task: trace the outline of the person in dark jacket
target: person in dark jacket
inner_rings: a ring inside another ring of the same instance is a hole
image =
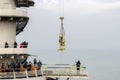
[[[29,72],[31,69],[32,65],[31,61],[29,61],[27,69]]]
[[[4,63],[2,63],[1,70],[2,68],[2,72],[4,72]]]
[[[17,48],[17,42],[15,40],[14,44],[14,48]]]
[[[23,48],[27,48],[28,44],[28,42],[24,41],[23,44]]]
[[[36,58],[34,58],[34,62],[33,60],[34,64],[35,67],[37,63],[37,62]]]
[[[28,62],[26,61],[23,66],[25,68],[27,68]]]
[[[39,60],[38,64],[37,62],[38,68],[38,70],[41,70],[42,62]]]
[[[23,48],[26,48],[26,41],[24,41],[23,44]]]
[[[11,71],[15,70],[15,62],[13,60],[10,65],[11,65]]]
[[[81,63],[82,62],[78,61],[76,63],[77,75],[80,75],[80,69]]]
[[[7,42],[5,42],[5,48],[8,48],[9,46]]]

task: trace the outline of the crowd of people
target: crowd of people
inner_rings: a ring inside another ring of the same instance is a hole
[[[28,42],[24,41],[25,42],[20,43],[20,48],[27,48],[28,46]],[[11,46],[15,48],[19,47],[18,46],[18,45],[16,41],[15,41],[13,45]],[[9,42],[5,42],[5,48],[7,48],[11,47],[8,43]]]
[[[1,63],[0,66],[0,72],[10,72],[17,71],[15,72],[24,71],[26,69],[28,71],[34,71],[36,69],[37,70],[41,70],[42,63],[39,59],[38,63],[36,59],[34,59],[33,64],[30,60],[29,62],[27,61],[24,63],[15,62],[7,63]]]

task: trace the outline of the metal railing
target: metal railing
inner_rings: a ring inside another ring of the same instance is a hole
[[[40,76],[42,75],[40,70],[32,70],[28,71],[26,68],[25,70],[19,71],[14,70],[10,71],[0,71],[0,79],[10,79],[23,78],[35,77]]]
[[[83,66],[79,67],[80,69],[81,70],[77,70],[75,65],[56,65],[48,66],[50,65],[46,66],[46,64],[42,69],[42,74],[46,76],[76,76],[83,77],[87,77],[88,75],[86,67],[81,67]]]
[[[71,65],[67,66],[50,66],[44,65],[40,68],[42,69],[37,70],[35,69],[31,70],[23,69],[25,70],[20,70],[20,68],[17,72],[17,69],[10,71],[2,71],[1,69],[0,74],[0,78],[7,78],[7,79],[11,78],[15,79],[13,78],[25,78],[36,77],[40,76],[53,77],[62,77],[60,78],[65,77],[63,78],[67,77],[66,78],[69,76],[72,76],[72,78],[88,78],[88,74],[86,68],[87,67],[80,67],[80,70],[78,71],[76,70],[76,66],[69,66]]]

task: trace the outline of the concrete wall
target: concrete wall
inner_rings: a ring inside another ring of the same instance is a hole
[[[15,40],[16,42],[16,26],[15,22],[4,21],[0,21],[0,44],[1,46],[5,44],[5,42],[8,42],[9,45],[13,45],[14,43]]]
[[[13,0],[0,0],[0,9],[8,9],[15,8],[15,1]]]
[[[15,40],[16,42],[16,22],[14,21],[7,21],[3,20],[5,21],[0,21],[0,46],[2,46],[6,43],[4,42],[8,42],[9,45],[13,45],[14,43]],[[15,0],[0,0],[0,17],[7,17],[8,16],[9,17],[14,16],[19,17],[23,17],[27,16],[27,11],[26,10],[16,9],[15,2]]]

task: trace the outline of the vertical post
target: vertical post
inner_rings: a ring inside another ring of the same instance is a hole
[[[27,78],[28,78],[28,74],[27,69],[25,69],[26,77]]]
[[[35,76],[37,77],[38,76],[37,71],[35,68]]]
[[[47,71],[45,67],[45,76],[47,76]]]
[[[62,64],[63,52],[64,51],[61,51],[60,56],[60,64]]]
[[[16,79],[15,71],[13,70],[14,79]]]

